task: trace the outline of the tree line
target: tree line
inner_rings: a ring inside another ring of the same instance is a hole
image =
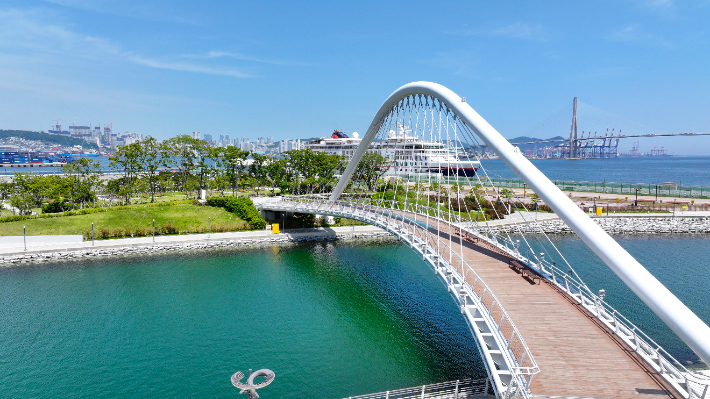
[[[303,194],[332,191],[337,181],[336,176],[342,173],[349,161],[344,157],[306,149],[289,151],[274,157],[243,150],[236,147],[214,148],[204,141],[185,134],[161,142],[149,135],[145,140],[120,147],[109,160],[112,176],[104,176],[99,162],[88,158],[81,158],[62,166],[60,175],[43,175],[31,173],[15,173],[11,182],[0,183],[0,197],[21,214],[32,214],[32,209],[41,207],[44,213],[54,213],[80,208],[110,205],[129,205],[136,196],[149,198],[150,202],[155,202],[156,194],[181,193],[188,199],[197,197],[200,190],[216,190],[222,194],[236,196],[239,191],[267,192],[271,195],[282,194]],[[378,180],[389,167],[388,159],[376,153],[368,153],[359,164],[355,174],[362,184],[372,190]]]

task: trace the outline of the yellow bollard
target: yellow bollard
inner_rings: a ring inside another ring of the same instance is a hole
[[[603,211],[603,207],[597,206],[596,209],[596,214],[597,216],[601,216]]]
[[[279,232],[279,224],[277,223],[273,223],[272,226],[272,230],[273,234],[278,234]]]

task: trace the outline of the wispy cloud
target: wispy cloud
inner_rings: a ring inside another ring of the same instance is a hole
[[[11,53],[22,55],[31,54],[35,56],[56,56],[76,58],[87,60],[104,60],[109,59],[115,62],[128,62],[147,67],[160,69],[225,76],[237,78],[248,78],[254,76],[234,67],[228,68],[220,66],[204,65],[204,63],[190,63],[183,60],[172,61],[165,57],[163,59],[132,53],[104,38],[77,33],[62,26],[51,23],[55,16],[52,12],[40,9],[25,10],[11,9],[9,10],[0,10],[0,52]],[[215,58],[219,55],[215,53],[213,57],[206,58]]]
[[[130,1],[94,0],[44,0],[45,2],[72,9],[88,11],[99,14],[109,15],[132,19],[158,21],[169,21],[192,26],[200,26],[197,16],[193,14],[188,17],[176,11],[178,3],[170,3],[171,7],[162,7],[158,5],[143,1],[134,2]]]
[[[137,64],[154,68],[178,71],[201,73],[215,75],[229,76],[239,78],[248,78],[253,76],[236,69],[218,68],[200,65],[178,62],[169,62],[155,60],[137,56],[128,56],[129,60]]]
[[[674,0],[636,0],[636,2],[641,8],[651,12],[658,15],[669,18],[677,18],[677,8]]]
[[[642,0],[642,4],[647,7],[653,9],[670,9],[674,8],[675,4],[674,5],[674,0]]]
[[[230,52],[220,51],[210,51],[205,54],[187,54],[182,56],[186,58],[201,59],[206,59],[229,58],[244,61],[266,64],[290,66],[304,66],[311,65],[308,63],[294,61],[280,60],[266,59],[249,55],[247,54]]]
[[[624,42],[630,42],[639,40],[640,36],[639,27],[641,26],[638,24],[631,24],[620,30],[611,33],[608,37],[610,40]]]
[[[666,47],[671,47],[672,43],[660,36],[646,32],[642,27],[641,24],[635,23],[613,32],[606,36],[608,40],[619,42],[625,42],[629,43],[633,42],[642,44]]]
[[[480,28],[464,29],[450,32],[454,34],[466,36],[478,36],[501,37],[516,39],[535,41],[543,41],[548,39],[550,35],[546,29],[541,24],[530,24],[517,22],[513,24],[484,28]]]

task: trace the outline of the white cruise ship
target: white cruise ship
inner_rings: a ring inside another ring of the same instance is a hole
[[[399,175],[440,174],[444,176],[457,176],[473,177],[481,163],[477,161],[459,159],[457,149],[447,147],[445,143],[428,141],[409,135],[407,130],[400,124],[397,132],[390,130],[387,140],[381,141],[376,141],[370,144],[370,151],[375,151],[390,160],[391,166],[386,175]],[[355,152],[361,141],[357,133],[353,133],[353,137],[349,137],[337,128],[329,138],[323,138],[306,143],[305,147],[317,152],[324,152],[350,158]]]

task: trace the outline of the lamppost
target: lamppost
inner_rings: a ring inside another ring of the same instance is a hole
[[[523,199],[525,199],[526,193],[526,183],[523,183],[524,192],[523,193]]]
[[[635,196],[636,194],[635,200],[635,204],[634,206],[638,207],[638,191],[640,190],[639,188],[635,188]]]

